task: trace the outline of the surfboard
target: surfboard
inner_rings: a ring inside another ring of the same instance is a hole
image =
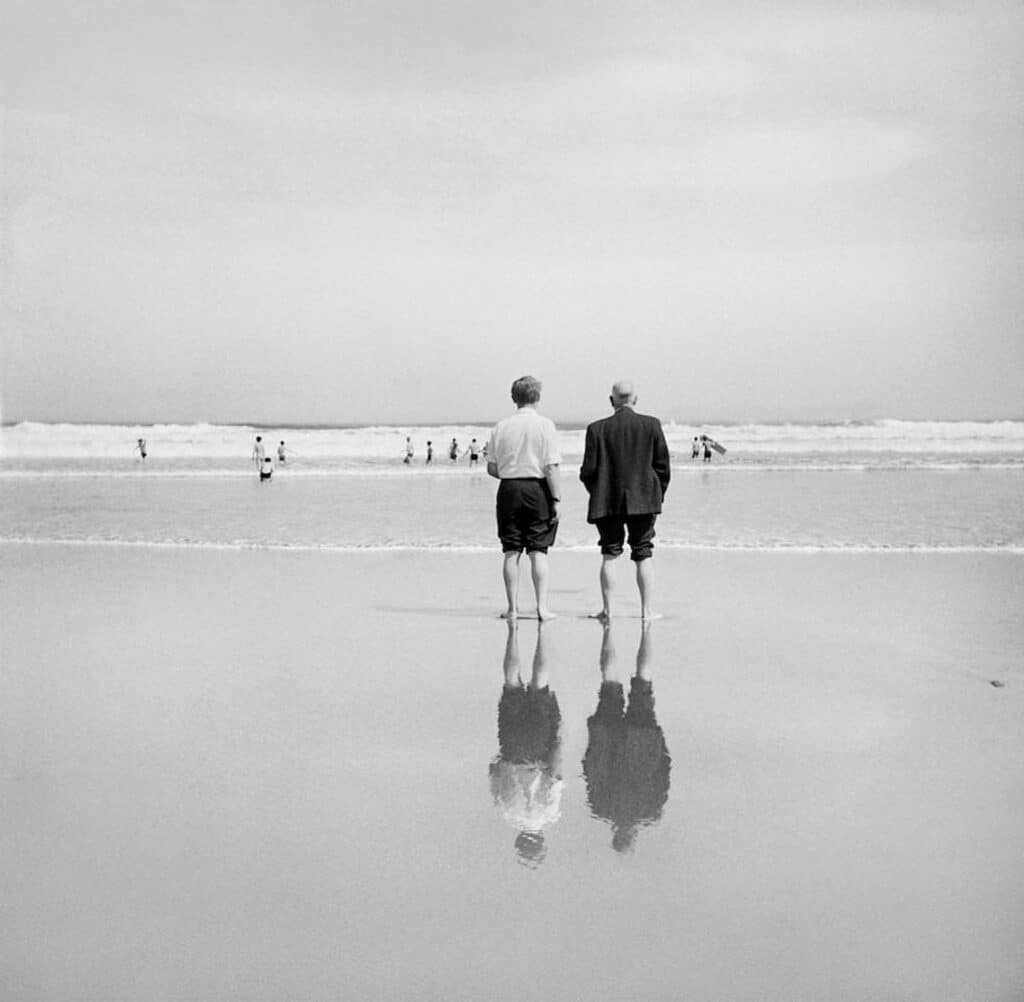
[[[702,436],[702,440],[706,442],[714,450],[719,454],[722,455],[726,454],[727,449],[708,436]]]

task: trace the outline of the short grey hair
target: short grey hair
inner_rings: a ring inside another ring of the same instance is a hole
[[[619,380],[612,386],[611,395],[614,406],[622,406],[626,404],[633,405],[636,401],[636,393],[634,385],[631,380]]]
[[[527,375],[519,378],[514,381],[511,388],[511,399],[519,406],[536,403],[540,400],[542,387],[541,381],[532,376]]]

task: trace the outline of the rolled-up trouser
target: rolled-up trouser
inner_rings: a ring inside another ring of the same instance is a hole
[[[628,544],[631,550],[630,557],[633,561],[641,561],[652,556],[656,514],[642,514],[640,515],[612,516],[597,519],[595,523],[599,533],[599,544],[603,555],[616,557],[622,554],[628,531]]]

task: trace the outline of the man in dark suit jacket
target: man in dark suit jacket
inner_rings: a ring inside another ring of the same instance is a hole
[[[613,563],[622,554],[627,535],[641,599],[641,615],[644,620],[660,618],[652,609],[653,574],[650,561],[655,533],[654,524],[670,480],[670,455],[661,425],[657,418],[636,413],[634,409],[637,398],[632,382],[620,381],[613,386],[610,401],[614,409],[614,415],[588,425],[580,477],[589,494],[588,522],[597,526],[603,558],[600,575],[602,610],[594,616],[607,621],[611,615],[610,599],[615,583]]]

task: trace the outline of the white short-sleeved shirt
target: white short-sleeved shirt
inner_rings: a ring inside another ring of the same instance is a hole
[[[544,478],[546,466],[561,464],[556,427],[551,420],[537,413],[533,407],[528,405],[522,407],[514,414],[500,421],[492,431],[487,448],[488,460],[497,464],[498,475],[500,479],[521,478]]]
[[[518,830],[538,832],[560,818],[560,807],[565,781],[535,763],[516,763],[502,759],[493,770],[490,779],[492,795],[506,821]]]

